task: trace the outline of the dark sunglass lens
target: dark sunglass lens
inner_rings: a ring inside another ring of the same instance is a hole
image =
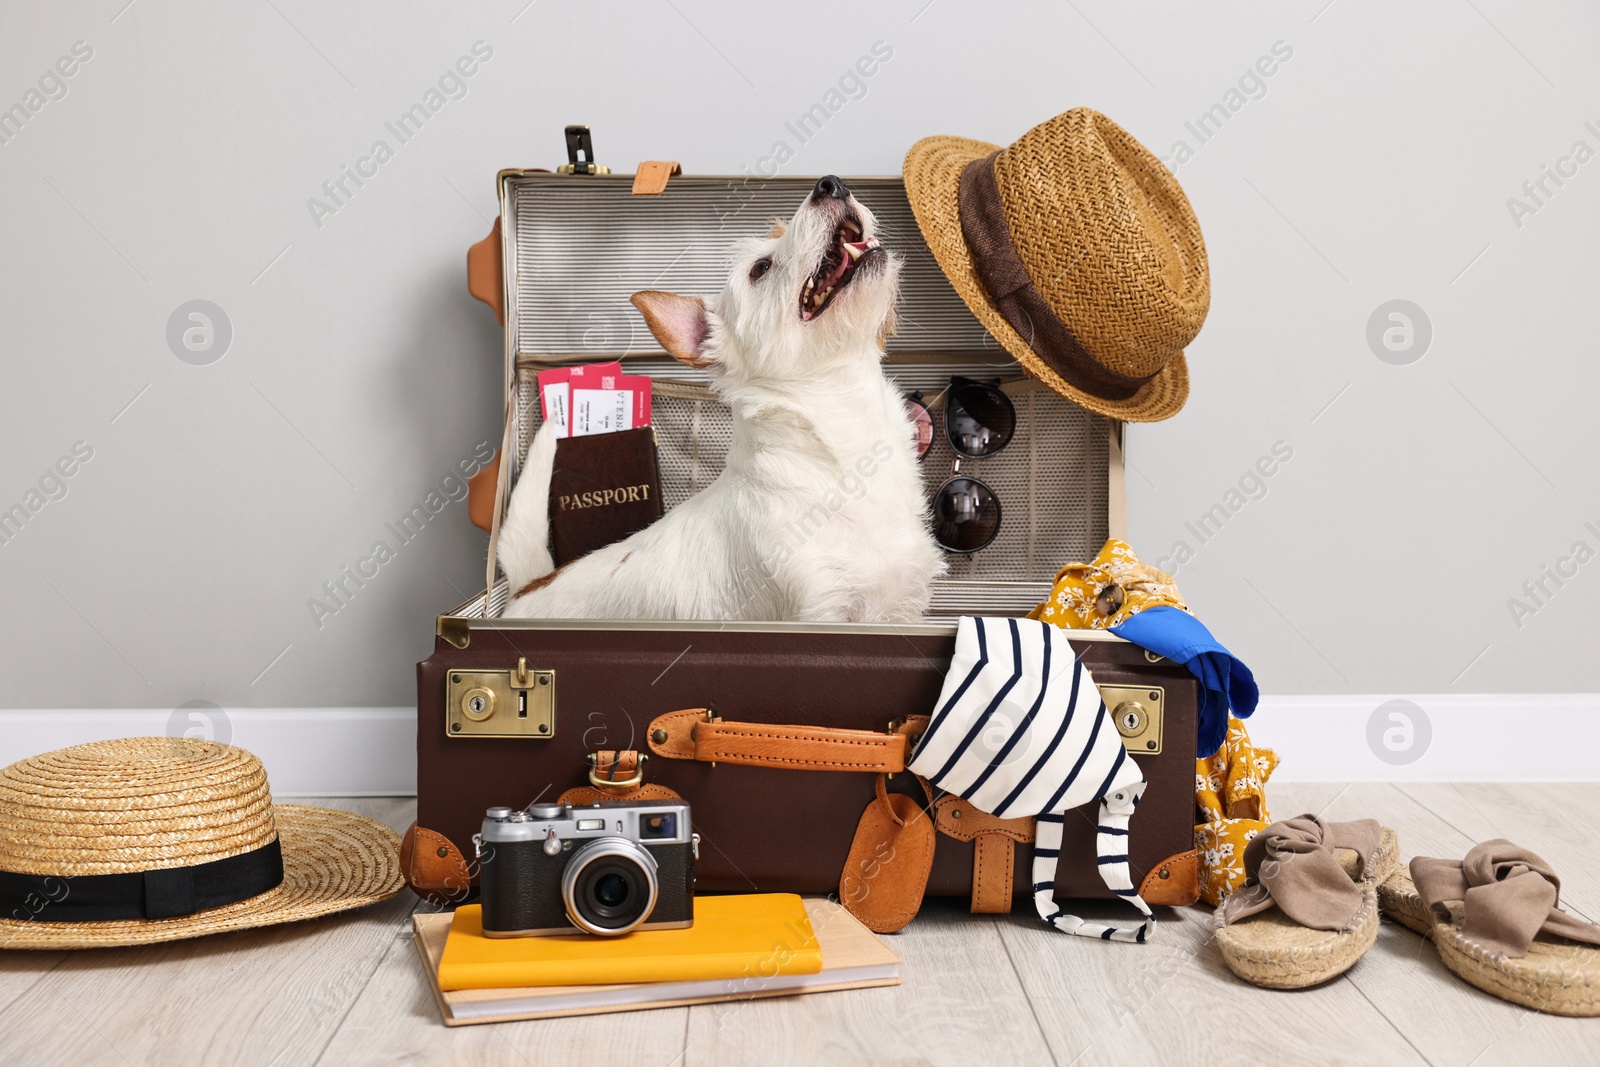
[[[946,414],[946,428],[954,447],[965,456],[976,458],[992,455],[1007,444],[1015,431],[1016,418],[1014,406],[1008,397],[994,386],[962,378],[952,380]]]
[[[944,484],[937,493],[934,502],[934,529],[936,540],[948,551],[966,553],[975,552],[987,546],[997,534],[1000,523],[1000,504],[988,487],[975,479],[956,477]]]
[[[917,457],[920,459],[925,456],[931,447],[934,434],[934,425],[932,416],[927,406],[919,399],[912,397],[906,397],[905,402],[907,417],[911,421],[914,433],[913,439]]]

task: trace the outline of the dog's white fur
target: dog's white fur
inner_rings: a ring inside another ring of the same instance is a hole
[[[828,251],[845,214],[853,212],[867,238],[876,232],[872,214],[856,200],[812,196],[780,233],[742,243],[723,291],[710,302],[651,292],[633,297],[665,351],[710,373],[713,388],[732,411],[733,436],[724,471],[711,485],[642,531],[555,570],[547,548],[550,477],[556,441],[547,425],[536,435],[501,529],[497,554],[513,591],[537,587],[513,599],[504,614],[515,617],[721,620],[910,621],[927,609],[931,581],[943,573],[946,558],[931,536],[923,487],[904,401],[882,370],[883,343],[897,297],[899,261],[884,250],[872,252],[818,316],[806,322],[800,314],[801,291]],[[772,263],[764,275],[751,277],[760,260]]]

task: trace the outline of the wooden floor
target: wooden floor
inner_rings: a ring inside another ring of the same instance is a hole
[[[573,1064],[989,1064],[1322,1064],[1536,1065],[1600,1063],[1600,1021],[1540,1016],[1480,993],[1448,973],[1426,941],[1386,922],[1374,949],[1345,976],[1317,989],[1285,993],[1247,987],[1226,971],[1209,939],[1209,908],[1166,911],[1154,941],[1146,946],[1102,944],[1048,932],[1028,915],[979,919],[947,903],[932,904],[893,944],[904,958],[902,987],[685,1009],[447,1029],[441,1025],[410,938],[409,914],[418,903],[408,892],[392,902],[345,916],[155,947],[70,953],[0,952],[0,1064],[124,1065]],[[1547,857],[1563,876],[1566,907],[1593,920],[1600,914],[1600,785],[1406,785],[1273,785],[1270,796],[1278,816],[1316,810],[1335,820],[1374,816],[1398,830],[1403,852],[1458,857],[1475,841],[1504,835]],[[326,801],[379,817],[400,830],[411,819],[412,800]]]

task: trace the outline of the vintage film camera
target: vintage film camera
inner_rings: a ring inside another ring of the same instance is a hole
[[[533,804],[527,810],[489,807],[480,834],[473,836],[481,866],[482,926],[486,937],[572,934],[577,931],[612,937],[638,930],[686,928],[693,924],[694,863],[698,855],[699,836],[692,832],[689,806],[685,803],[609,801],[581,807],[556,803]]]

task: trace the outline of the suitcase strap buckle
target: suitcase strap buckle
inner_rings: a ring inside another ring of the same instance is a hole
[[[643,784],[643,763],[649,757],[632,749],[626,750],[599,750],[586,756],[590,768],[588,775],[591,784],[601,790],[620,793],[635,789]]]

